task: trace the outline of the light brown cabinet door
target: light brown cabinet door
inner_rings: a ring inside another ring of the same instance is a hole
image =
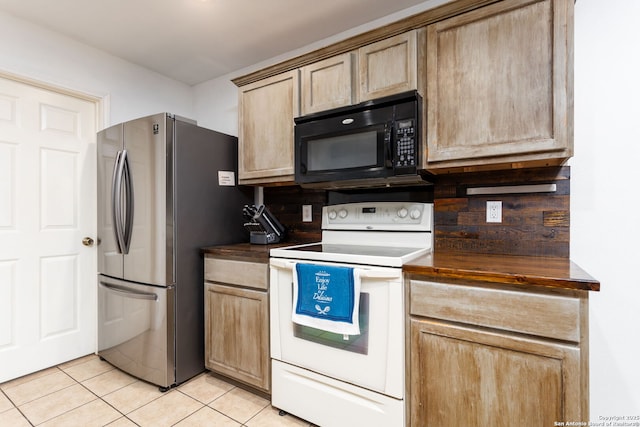
[[[256,184],[293,181],[294,165],[293,143],[294,133],[294,124],[293,119],[299,113],[299,82],[298,69],[255,82],[239,88],[239,184]]]
[[[410,418],[412,426],[511,426],[515,420],[533,426],[546,426],[567,420],[586,420],[589,414],[580,414],[580,350],[575,346],[460,325],[412,318],[410,323],[411,343]]]
[[[411,90],[417,88],[417,51],[417,30],[407,32],[361,47],[358,51],[359,89],[358,102],[374,99]]]
[[[445,167],[550,159],[566,159],[572,155],[573,141],[573,45],[573,0],[507,0],[427,26],[427,103],[427,137],[429,170]]]
[[[301,107],[301,115],[306,115],[312,113],[350,105],[356,102],[354,95],[354,68],[355,64],[354,53],[349,52],[304,66],[300,69]]]
[[[268,297],[266,292],[240,288],[205,282],[205,365],[209,369],[256,387],[266,392],[270,392],[269,337]]]

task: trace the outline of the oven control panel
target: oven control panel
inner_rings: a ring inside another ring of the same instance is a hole
[[[429,203],[405,202],[361,202],[326,206],[323,209],[323,229],[346,230],[402,230],[431,231],[433,220],[433,204]]]

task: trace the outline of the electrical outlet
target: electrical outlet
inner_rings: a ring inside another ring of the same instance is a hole
[[[302,221],[305,222],[312,222],[312,205],[302,205]]]
[[[487,201],[486,212],[486,222],[491,223],[502,223],[502,201]]]

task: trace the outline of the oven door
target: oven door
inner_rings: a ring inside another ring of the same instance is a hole
[[[271,258],[270,303],[271,358],[399,399],[404,396],[404,312],[402,272],[400,268],[369,267],[335,263],[311,262],[315,264],[350,266],[360,269],[361,285],[360,298],[360,317],[361,335],[348,337],[346,341],[344,336],[297,325],[292,322],[293,276],[296,261]]]

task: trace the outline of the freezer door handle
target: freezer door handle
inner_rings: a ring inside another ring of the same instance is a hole
[[[153,300],[154,301],[158,300],[158,295],[154,293],[150,293],[137,291],[130,289],[126,287],[107,283],[101,280],[99,284],[110,290],[123,296],[130,298],[149,300]]]

